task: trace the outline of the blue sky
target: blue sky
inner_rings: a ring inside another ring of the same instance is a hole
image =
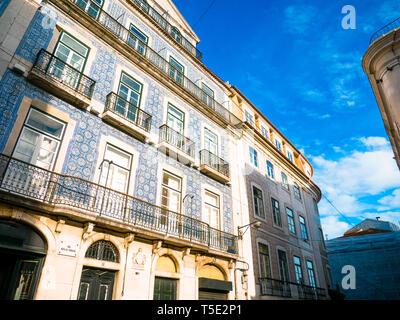
[[[381,1],[376,0],[324,1],[320,0],[304,1],[297,0],[263,1],[216,0],[205,16],[198,20],[213,0],[194,1],[174,0],[175,4],[201,40],[198,48],[204,53],[204,63],[221,78],[239,88],[306,156],[314,166],[314,179],[327,197],[344,216],[337,213],[323,197],[319,205],[324,232],[331,238],[339,236],[353,225],[365,219],[380,216],[382,220],[400,222],[400,173],[393,159],[393,154],[378,107],[367,77],[362,70],[361,59],[368,47],[371,35],[382,26],[400,16],[400,2],[395,0]],[[340,25],[344,16],[341,12],[344,5],[353,5],[356,10],[356,30],[344,30]]]

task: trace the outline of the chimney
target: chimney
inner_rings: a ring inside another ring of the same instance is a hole
[[[379,221],[380,219],[380,217],[376,217],[376,220]]]

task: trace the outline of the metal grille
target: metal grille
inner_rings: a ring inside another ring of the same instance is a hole
[[[109,241],[104,240],[100,240],[92,244],[88,249],[86,253],[85,257],[88,258],[107,261],[114,262],[119,262],[119,256],[117,248]]]

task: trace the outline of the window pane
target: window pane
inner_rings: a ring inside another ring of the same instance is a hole
[[[203,83],[202,82],[202,87],[203,91],[204,91],[210,96],[213,98],[214,98],[214,91],[209,88],[208,86]]]
[[[56,137],[61,138],[63,131],[65,125],[62,123],[34,109],[31,109],[30,113],[26,122],[27,124],[40,131]]]
[[[127,75],[124,73],[122,73],[121,80],[121,82],[127,85],[130,89],[134,90],[139,93],[140,93],[141,89],[141,85],[131,77]]]
[[[62,42],[68,46],[70,48],[79,54],[84,57],[86,57],[88,50],[84,45],[80,43],[64,32],[62,35],[61,39],[61,43]]]
[[[126,169],[130,169],[130,167],[131,155],[128,154],[118,149],[111,146],[112,145],[107,145],[106,150],[104,157],[105,161],[106,160],[112,161],[115,164]]]
[[[141,31],[131,24],[130,27],[130,31],[142,41],[147,44],[148,38],[148,37],[141,32]]]

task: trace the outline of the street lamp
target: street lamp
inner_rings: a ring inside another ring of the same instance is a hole
[[[241,240],[242,238],[245,233],[250,227],[251,225],[255,225],[253,226],[258,229],[259,228],[261,227],[261,223],[260,221],[257,221],[253,222],[249,224],[239,227],[238,228],[238,235]],[[247,228],[246,230],[242,232],[241,229],[245,228],[246,226]]]

